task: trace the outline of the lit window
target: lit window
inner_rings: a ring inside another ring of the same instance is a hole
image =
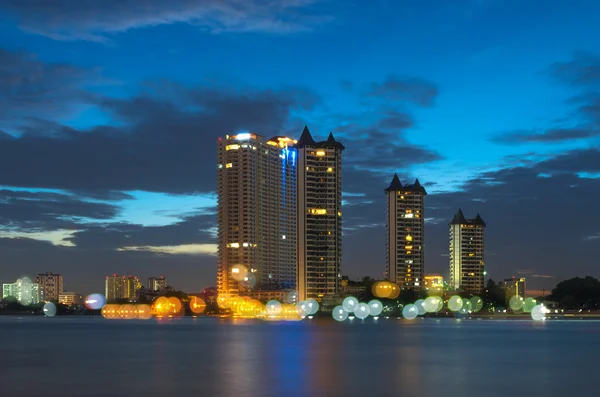
[[[231,144],[233,145],[228,145],[226,146],[226,150],[236,150],[240,148],[240,145],[238,144]]]
[[[325,154],[325,151],[319,150],[321,151],[317,151],[316,154],[318,156],[325,156],[326,152]]]
[[[239,248],[240,244],[238,243],[231,243],[230,246],[232,248]]]
[[[245,242],[244,244],[243,242],[243,247],[248,247],[249,245],[249,243]]]
[[[226,166],[226,168],[232,168],[233,164],[231,163],[227,163]]]
[[[415,216],[411,213],[407,213],[409,214],[405,214],[405,218],[412,218]]]
[[[218,168],[220,169],[224,167],[223,166],[222,164],[218,164]]]
[[[308,213],[318,215],[325,215],[327,214],[327,210],[325,209],[315,209],[313,208],[308,210]]]
[[[331,167],[330,166],[327,170],[327,172],[333,172],[333,168]]]
[[[413,239],[414,238],[410,235],[407,235],[406,237],[406,241],[412,241]]]
[[[342,212],[338,212],[337,214],[340,218],[342,216]]]
[[[286,235],[282,235],[282,239],[286,239]]]

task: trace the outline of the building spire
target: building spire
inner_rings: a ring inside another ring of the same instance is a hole
[[[316,144],[306,124],[301,135],[297,143],[298,147],[311,146],[315,146]]]
[[[465,218],[463,213],[461,209],[459,209],[450,224],[466,224],[467,222],[466,218]]]
[[[395,173],[393,178],[392,181],[387,189],[384,190],[387,192],[394,191],[398,191],[403,189],[403,187],[398,177],[397,173]]]

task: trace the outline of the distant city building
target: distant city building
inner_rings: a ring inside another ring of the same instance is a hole
[[[105,282],[105,295],[107,301],[112,301],[120,299],[125,299],[134,300],[136,296],[136,291],[142,287],[140,280],[136,277],[132,276],[119,276],[116,273],[112,276],[107,276]]]
[[[424,187],[420,184],[418,178],[413,185],[402,185],[396,173],[389,187],[385,190],[387,197],[387,265],[386,274],[389,280],[395,283],[403,289],[420,291],[424,286],[424,199],[427,193]]]
[[[41,302],[40,289],[38,283],[32,283],[30,279],[25,277],[26,278],[19,279],[14,283],[3,284],[3,291],[2,296],[3,300],[10,297],[15,298],[20,304],[26,305],[35,304]]]
[[[504,288],[507,302],[511,297],[515,296],[519,296],[523,298],[526,298],[527,291],[526,286],[526,278],[519,278],[513,277],[509,279],[505,279],[502,283],[501,287]]]
[[[316,142],[306,126],[297,142],[298,150],[298,249],[297,280],[298,299],[303,300],[311,298],[319,300],[328,295],[338,294],[340,290],[342,257],[342,153],[345,148],[331,133],[326,141]]]
[[[41,299],[45,301],[59,301],[59,294],[63,292],[63,276],[59,274],[49,273],[44,273],[42,274],[37,274],[36,278],[36,282],[39,284]]]
[[[148,279],[148,289],[149,289],[153,291],[157,291],[166,289],[167,285],[167,279],[163,276],[159,277],[152,277]]]
[[[450,224],[450,238],[449,255],[450,277],[450,287],[454,290],[460,290],[471,293],[478,294],[482,293],[484,289],[484,278],[485,274],[484,259],[484,232],[486,224],[478,213],[474,219],[466,219],[460,208]]]
[[[342,291],[345,295],[358,295],[364,293],[367,289],[365,285],[361,282],[353,281],[348,279],[348,277],[342,277],[341,285]]]
[[[279,136],[268,140],[254,133],[240,133],[218,139],[217,189],[218,201],[218,230],[217,285],[219,294],[243,295],[255,290],[273,290],[295,288],[296,280],[296,190],[298,153],[295,139]]]
[[[442,276],[440,275],[428,275],[424,276],[424,285],[426,290],[429,291],[434,291],[439,292],[443,291],[444,287],[444,281]]]
[[[68,306],[78,305],[82,303],[83,299],[84,298],[80,295],[79,295],[74,292],[61,292],[59,295],[58,302],[61,304]]]

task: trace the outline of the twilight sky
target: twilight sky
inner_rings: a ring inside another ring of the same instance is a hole
[[[195,293],[215,283],[216,261],[215,217],[216,137],[246,129],[266,136],[286,134],[298,138],[306,123],[317,140],[331,131],[344,145],[344,273],[352,277],[381,276],[385,266],[385,199],[383,191],[396,171],[406,183],[418,177],[430,192],[426,199],[426,273],[448,274],[448,224],[459,207],[470,218],[479,212],[487,223],[485,252],[488,274],[495,280],[519,275],[528,277],[530,289],[552,288],[561,279],[578,275],[600,276],[600,28],[600,2],[593,0],[437,0],[279,0],[144,0],[124,2],[120,0],[2,0],[0,10],[0,283],[47,270],[65,275],[65,288],[83,293],[102,291],[105,274],[166,275],[171,285]]]

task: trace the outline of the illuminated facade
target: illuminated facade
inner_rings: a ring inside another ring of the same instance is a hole
[[[67,306],[69,306],[81,304],[82,300],[82,296],[77,294],[74,292],[63,292],[59,294],[58,302]]]
[[[46,273],[42,274],[37,274],[36,279],[40,289],[41,299],[45,301],[59,301],[59,294],[63,292],[63,279],[62,275],[58,274],[50,273]]]
[[[442,276],[440,275],[428,275],[424,276],[424,285],[426,290],[429,291],[435,292],[439,292],[443,291],[444,287],[444,281]]]
[[[524,298],[526,298],[527,291],[526,286],[526,278],[521,278],[511,277],[513,278],[503,280],[503,287],[505,291],[506,301],[509,302],[510,298],[514,296],[518,296]]]
[[[298,142],[298,241],[297,288],[300,301],[312,298],[319,300],[328,295],[340,293],[342,253],[342,153],[345,148],[341,143],[336,141],[331,133],[326,141],[316,142],[306,126]]]
[[[148,289],[149,289],[153,291],[158,291],[166,289],[167,285],[167,280],[165,277],[161,276],[162,277],[152,277],[148,279]]]
[[[402,185],[396,173],[389,187],[385,190],[387,197],[387,266],[386,273],[389,280],[397,284],[402,289],[414,290],[418,291],[423,289],[424,285],[424,199],[427,194],[424,188],[417,179],[413,185]]]
[[[105,282],[105,294],[107,302],[123,299],[134,300],[136,297],[136,291],[142,288],[141,282],[137,277],[131,276],[120,276],[116,274],[112,276],[107,276]]]
[[[484,232],[486,224],[478,213],[474,219],[466,219],[460,208],[449,225],[450,229],[449,264],[450,269],[450,288],[454,290],[459,290],[475,294],[479,294],[483,292],[485,271],[484,264]]]
[[[281,290],[295,288],[296,276],[296,186],[298,154],[295,140],[280,136],[267,140],[262,136],[251,133],[242,133],[218,139],[217,189],[218,199],[218,233],[217,286],[219,294],[243,295],[255,290]],[[248,272],[242,279],[238,277],[241,268]]]
[[[19,279],[14,283],[3,284],[3,291],[2,296],[3,300],[9,297],[15,298],[20,303],[24,305],[35,304],[41,302],[41,297],[39,285],[36,283],[32,283],[31,280],[25,277],[26,278]]]

